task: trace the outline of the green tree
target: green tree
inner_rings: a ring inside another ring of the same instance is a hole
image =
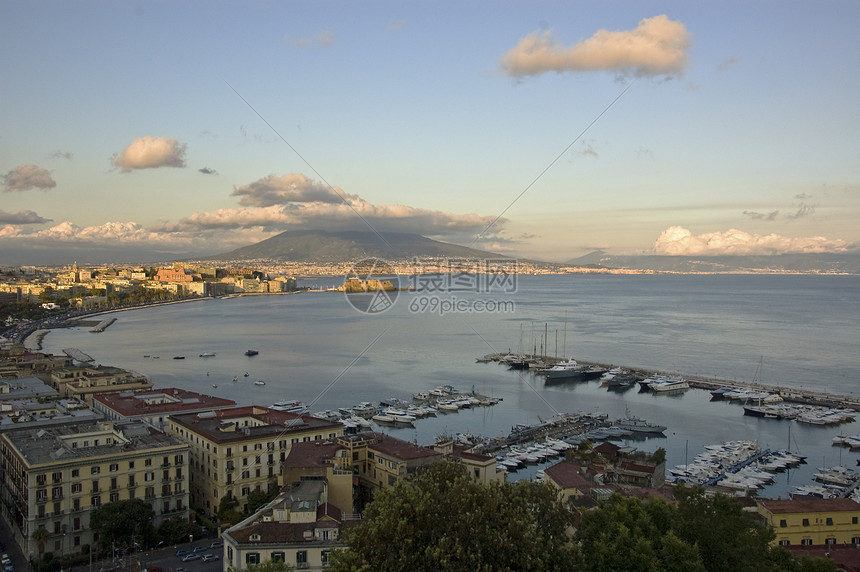
[[[227,522],[231,525],[235,524],[242,520],[243,516],[241,512],[236,508],[238,505],[238,501],[231,497],[226,496],[221,498],[217,515],[218,522]]]
[[[707,569],[713,571],[758,571],[768,569],[770,558],[770,543],[775,537],[773,530],[755,520],[752,514],[744,511],[742,505],[735,499],[726,495],[705,495],[702,488],[675,487],[675,497],[679,501],[674,529],[680,538],[691,544],[696,544],[701,558]]]
[[[246,514],[253,514],[261,507],[267,504],[277,496],[278,492],[277,488],[270,491],[254,490],[249,493],[247,497]]]
[[[138,537],[147,543],[154,535],[154,531],[151,523],[154,513],[150,504],[140,499],[129,499],[100,506],[92,511],[90,517],[90,526],[93,532],[98,535],[100,547],[104,550],[110,550],[115,547],[132,546]]]
[[[43,526],[39,526],[31,535],[31,538],[37,543],[37,547],[39,554],[40,560],[45,549],[45,546],[49,538],[49,533]]]
[[[259,564],[242,569],[253,572],[290,572],[294,570],[294,567],[282,561],[277,562],[269,559],[264,561]],[[228,567],[228,572],[236,572],[236,568]]]
[[[187,542],[190,536],[200,536],[200,527],[179,516],[175,516],[162,523],[157,532],[157,537],[167,544],[175,544]]]
[[[523,570],[570,570],[576,563],[576,551],[567,533],[572,521],[571,513],[564,508],[551,486],[522,481],[516,484],[504,482],[487,485],[475,483],[458,463],[446,460],[414,478],[398,482],[393,488],[376,491],[374,500],[368,505],[362,521],[344,536],[349,549],[332,554],[332,570],[468,570],[472,571]]]

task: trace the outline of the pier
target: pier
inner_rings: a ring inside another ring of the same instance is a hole
[[[116,317],[110,317],[101,321],[95,326],[88,331],[91,333],[100,333],[102,332],[116,321]]]
[[[851,409],[860,412],[860,397],[833,394],[806,389],[799,389],[767,385],[761,383],[732,381],[718,378],[658,370],[653,370],[578,360],[581,365],[607,368],[622,367],[633,372],[639,380],[656,375],[680,375],[686,380],[691,388],[702,389],[710,391],[724,387],[739,390],[752,390],[772,393],[780,396],[784,401],[802,404]],[[521,361],[530,365],[522,371],[532,371],[539,375],[547,368],[564,360],[558,357],[534,354],[514,354]],[[486,355],[476,360],[481,363],[493,361],[503,363],[509,354],[496,353]]]
[[[62,350],[64,354],[76,361],[86,363],[94,361],[94,358],[76,348],[66,348]]]

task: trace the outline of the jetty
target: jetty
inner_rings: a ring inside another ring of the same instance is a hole
[[[62,350],[67,356],[76,361],[86,363],[94,361],[92,357],[80,350],[76,348],[66,348]]]
[[[680,375],[686,380],[691,388],[702,389],[709,391],[724,388],[739,390],[768,392],[777,395],[787,402],[836,408],[842,408],[860,411],[860,397],[852,395],[839,395],[811,390],[768,385],[757,382],[747,382],[658,370],[577,360],[578,364],[609,369],[620,367],[632,371],[640,380],[657,375]],[[563,361],[563,358],[538,354],[509,354],[495,353],[476,358],[478,363],[496,362],[504,364],[509,363],[514,355],[517,359],[517,363],[529,365],[513,368],[533,372],[539,375],[546,369]]]
[[[102,332],[116,321],[116,317],[110,317],[101,321],[95,326],[88,331],[91,333],[100,333]]]

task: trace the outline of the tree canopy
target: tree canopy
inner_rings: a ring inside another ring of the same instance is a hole
[[[431,570],[466,570],[475,571],[534,570],[539,571],[570,570],[576,553],[568,533],[573,516],[558,500],[556,493],[550,486],[531,482],[479,484],[473,481],[457,462],[447,461],[438,464],[412,479],[400,481],[393,488],[378,490],[365,512],[363,520],[346,534],[349,550],[333,553],[331,569],[344,571]]]
[[[153,536],[154,532],[151,522],[155,513],[150,504],[140,499],[129,499],[103,505],[93,510],[90,519],[90,526],[94,533],[98,534],[101,549],[110,549],[112,545],[121,546],[131,546],[137,538],[148,542]]]

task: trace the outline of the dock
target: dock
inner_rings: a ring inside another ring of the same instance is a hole
[[[86,363],[94,361],[94,358],[76,348],[66,348],[62,350],[64,354],[76,361]]]
[[[88,331],[91,333],[100,333],[102,332],[116,321],[116,317],[110,317],[101,321],[95,326]]]
[[[850,409],[860,412],[860,397],[849,395],[838,395],[806,389],[800,389],[768,385],[756,382],[742,382],[710,377],[658,370],[654,370],[579,360],[575,360],[580,364],[605,368],[622,367],[631,371],[641,380],[656,375],[680,375],[686,380],[691,388],[702,389],[709,391],[725,387],[740,390],[752,390],[772,393],[780,396],[784,401],[808,405]],[[523,368],[523,371],[532,371],[539,374],[545,369],[564,360],[558,357],[534,354],[515,354],[521,361],[529,364],[530,368]],[[503,363],[509,354],[496,353],[477,358],[478,363],[495,362]]]

